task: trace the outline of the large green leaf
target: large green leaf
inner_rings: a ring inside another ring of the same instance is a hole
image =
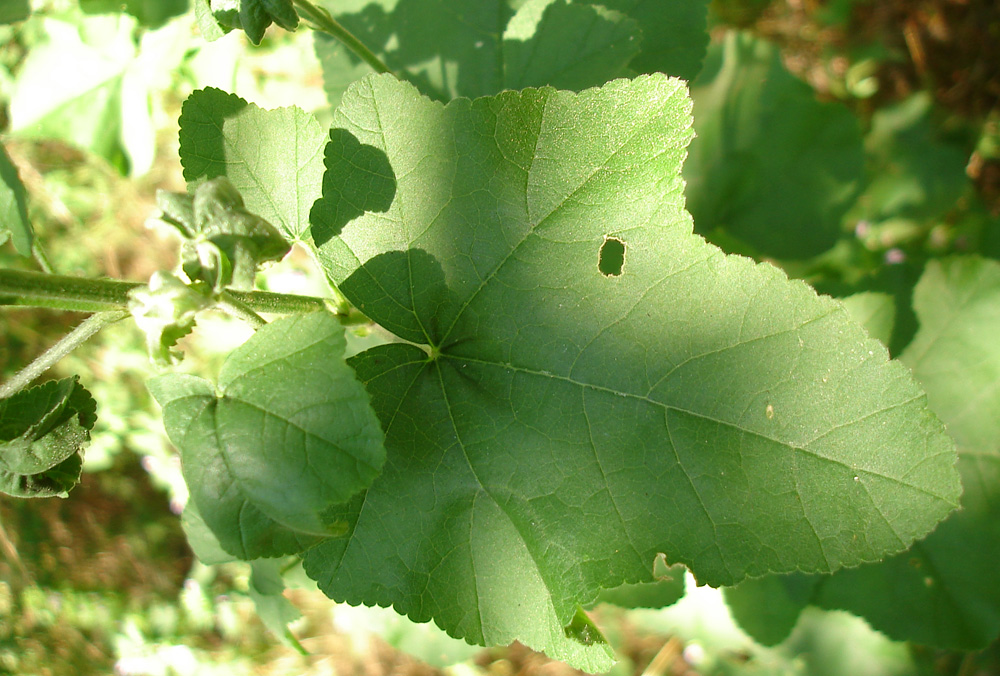
[[[27,198],[24,186],[20,179],[17,169],[11,161],[4,148],[0,144],[0,245],[11,239],[15,249],[23,256],[31,256],[33,241],[33,231],[27,213]]]
[[[78,483],[82,466],[82,453],[84,445],[90,440],[90,431],[96,421],[96,404],[87,390],[80,385],[76,377],[50,381],[0,400],[0,492],[17,497],[64,497]]]
[[[701,581],[718,586],[774,571],[829,571],[901,551],[955,507],[959,493],[954,448],[907,371],[850,319],[842,306],[770,266],[726,255],[694,234],[684,203],[680,168],[691,134],[690,103],[683,83],[659,75],[622,80],[576,94],[545,88],[438,105],[389,76],[368,77],[350,89],[335,117],[333,137],[348,134],[392,168],[392,203],[370,212],[344,200],[345,186],[371,183],[370,170],[353,171],[343,142],[328,145],[323,195],[312,211],[321,264],[347,297],[371,318],[411,344],[389,344],[363,352],[352,361],[386,430],[387,460],[382,476],[336,515],[349,523],[348,538],[328,540],[305,554],[305,566],[330,596],[353,603],[391,605],[416,620],[433,619],[455,636],[495,645],[519,640],[574,663],[596,667],[599,659],[571,651],[561,629],[604,588],[652,580],[656,557],[687,565]],[[601,251],[615,242],[624,250],[619,270],[600,271]]]
[[[941,416],[958,445],[963,488],[962,507],[910,550],[881,562],[814,579],[815,591],[806,601],[825,608],[848,610],[865,618],[872,626],[893,638],[957,649],[979,649],[994,640],[1000,630],[1000,571],[995,564],[1000,557],[1000,387],[1000,345],[995,338],[1000,330],[1000,263],[974,258],[958,258],[930,263],[915,292],[914,303],[921,325],[915,339],[902,356],[926,389],[931,408]],[[786,580],[764,580],[746,584],[759,590],[740,593],[763,596],[759,589],[791,584]],[[761,622],[750,608],[741,622],[755,637]],[[780,595],[768,602],[781,604]]]
[[[459,96],[475,97],[495,94],[502,90],[547,85],[574,90],[597,85],[622,74],[639,49],[641,37],[636,22],[620,12],[565,0],[527,0],[514,12],[505,0],[373,0],[369,2],[327,2],[336,19],[378,53],[396,74],[414,83],[426,95],[445,102]],[[334,105],[350,83],[372,71],[336,41],[318,35],[316,50],[323,66],[326,90]]]
[[[247,210],[276,225],[289,240],[300,240],[308,227],[309,209],[320,192],[323,171],[322,150],[327,137],[314,117],[295,107],[266,111],[238,97],[213,88],[194,91],[183,105],[180,120],[180,155],[184,176],[188,181],[226,176],[243,196]]]
[[[343,359],[345,341],[341,324],[325,312],[277,320],[267,325],[228,357],[219,376],[218,388],[198,377],[173,373],[151,380],[149,387],[163,408],[165,426],[172,441],[181,449],[184,475],[197,511],[226,551],[245,559],[294,553],[314,542],[318,537],[342,531],[343,525],[326,513],[332,505],[343,502],[367,486],[378,473],[384,459],[381,430],[364,391]]]
[[[852,201],[863,175],[862,141],[856,117],[840,104],[818,102],[811,88],[794,77],[783,67],[778,48],[750,35],[730,31],[722,43],[710,49],[704,70],[692,86],[696,134],[684,170],[689,206],[698,231],[712,238],[719,232],[738,239],[761,254],[782,258],[811,257],[831,247],[840,233],[841,219]]]

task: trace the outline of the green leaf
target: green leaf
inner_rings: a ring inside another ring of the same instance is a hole
[[[30,0],[6,0],[0,7],[0,24],[9,24],[24,20],[30,15],[31,11]]]
[[[495,94],[503,90],[550,84],[569,89],[584,89],[626,74],[626,67],[638,51],[640,39],[637,23],[621,13],[594,6],[562,0],[530,0],[519,7],[516,15],[505,0],[430,0],[420,3],[377,0],[365,3],[325,2],[336,19],[383,59],[396,74],[413,82],[424,94],[445,102],[459,96],[475,97]],[[318,35],[315,49],[323,67],[325,87],[331,103],[335,106],[350,83],[373,71],[332,38]]]
[[[219,540],[205,522],[192,500],[185,505],[182,515],[181,524],[190,547],[200,561],[206,565],[214,565],[236,561],[235,557],[224,550]]]
[[[258,331],[250,340],[229,356],[219,376],[218,390],[201,378],[176,373],[151,380],[150,389],[163,408],[165,425],[172,442],[181,450],[183,472],[198,511],[225,551],[245,559],[299,552],[321,537],[342,532],[343,525],[327,515],[328,509],[364,489],[378,473],[384,459],[381,428],[369,405],[366,394],[343,360],[345,344],[342,325],[326,312],[276,320]]]
[[[516,639],[579,666],[603,664],[599,655],[572,653],[562,628],[604,588],[652,580],[657,556],[689,566],[700,581],[718,586],[778,570],[829,571],[901,551],[954,508],[960,493],[953,446],[907,371],[847,316],[843,306],[769,266],[725,254],[692,233],[679,171],[691,133],[690,104],[683,83],[658,75],[618,81],[576,94],[544,88],[440,105],[387,75],[362,79],[345,97],[333,124],[384,156],[396,183],[391,206],[342,221],[354,206],[340,204],[352,170],[334,157],[312,216],[328,238],[317,250],[325,271],[355,306],[398,337],[421,346],[389,343],[351,359],[386,429],[387,466],[365,494],[335,512],[349,524],[348,538],[327,540],[305,554],[306,569],[335,600],[392,606],[418,622],[432,618],[456,637],[496,646]],[[599,270],[600,251],[611,236],[625,245],[620,275]],[[353,180],[370,182],[370,172],[360,168]]]
[[[17,171],[2,145],[0,145],[0,245],[10,239],[18,253],[24,256],[31,256],[34,235],[27,213],[27,199],[26,192]]]
[[[0,399],[0,491],[18,498],[64,496],[78,483],[82,466],[82,453],[84,445],[90,440],[90,431],[96,421],[96,404],[88,391],[79,384],[77,376],[56,381],[49,381],[39,386],[21,391],[6,399]]]
[[[749,35],[730,31],[722,44],[711,48],[704,70],[692,87],[696,133],[684,171],[687,186],[688,204],[698,231],[711,238],[719,231],[747,243],[762,255],[780,258],[807,258],[829,249],[840,235],[841,220],[854,197],[863,175],[862,139],[856,117],[842,105],[818,102],[811,88],[784,70],[777,47]]]
[[[310,207],[320,192],[323,171],[322,156],[326,135],[314,117],[297,108],[262,109],[234,95],[212,88],[194,91],[183,105],[180,120],[180,156],[186,181],[226,176],[241,194],[248,210],[279,228],[285,238],[294,241],[300,240],[309,226],[308,217]]]
[[[709,38],[707,28],[707,0],[585,0],[588,4],[601,5],[612,10],[616,10],[632,18],[641,29],[642,41],[642,50],[630,63],[631,68],[642,73],[660,72],[688,80],[693,79],[701,69]]]

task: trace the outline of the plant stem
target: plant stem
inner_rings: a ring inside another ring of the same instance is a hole
[[[315,6],[308,0],[293,0],[294,4],[298,7],[302,15],[311,20],[317,29],[330,35],[338,40],[363,61],[372,67],[376,72],[393,74],[391,69],[363,43],[338,22],[324,9]]]
[[[37,241],[32,245],[32,253],[33,257],[44,273],[53,273],[54,271],[47,257]]]
[[[143,283],[105,279],[90,279],[17,270],[0,269],[0,305],[12,305],[28,307],[44,307],[70,311],[93,312],[112,310],[128,310],[130,298],[129,294],[133,289],[145,286]],[[333,311],[344,325],[364,324],[370,321],[354,308],[346,309],[337,302],[318,297],[257,291],[246,291],[227,289],[226,293],[255,313],[282,314],[300,314],[317,311]]]
[[[129,312],[121,311],[109,311],[94,314],[87,318],[72,331],[24,368],[0,386],[0,399],[9,397],[22,389],[104,327],[129,316]]]
[[[246,322],[256,329],[262,328],[268,323],[244,303],[236,298],[231,291],[224,290],[219,294],[218,307],[230,315]]]

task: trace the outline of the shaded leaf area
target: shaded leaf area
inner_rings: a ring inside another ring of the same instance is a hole
[[[23,256],[31,256],[34,234],[27,212],[27,195],[17,170],[2,145],[0,145],[0,245],[10,239],[16,251]]]
[[[224,550],[244,560],[299,552],[323,537],[342,532],[346,525],[328,514],[332,505],[345,501],[368,485],[378,473],[384,459],[381,430],[362,387],[343,359],[345,341],[339,321],[324,312],[277,320],[263,328],[229,356],[219,376],[218,393],[211,383],[191,375],[173,374],[152,379],[149,388],[163,408],[165,426],[172,442],[181,450],[184,476],[198,514]]]
[[[707,45],[706,4],[703,0],[576,2],[565,0],[530,0],[516,4],[507,0],[376,0],[324,3],[338,21],[376,52],[397,75],[415,84],[424,94],[444,102],[459,96],[474,97],[495,94],[503,90],[548,85],[563,89],[580,90],[638,71],[662,71],[689,79],[697,73]],[[333,39],[320,35],[316,41],[316,50],[323,67],[325,88],[331,103],[335,106],[350,83],[373,71]]]
[[[861,134],[856,117],[843,105],[818,102],[812,89],[785,70],[777,47],[746,34],[730,31],[721,43],[710,48],[704,69],[692,86],[696,134],[684,169],[689,207],[697,230],[715,242],[733,238],[756,254],[788,259],[809,258],[830,248],[840,235],[842,218],[852,203],[863,177],[863,154]]]
[[[701,69],[709,39],[707,28],[707,1],[693,0],[585,0],[588,4],[601,5],[609,9],[621,12],[634,20],[640,26],[642,37],[641,50],[629,64],[632,69],[640,73],[660,72],[687,80],[694,79]]]
[[[115,13],[124,11],[137,18],[141,25],[155,28],[162,25],[175,16],[186,13],[189,8],[189,0],[80,0],[80,6],[84,12],[92,14]]]
[[[142,174],[151,169],[156,149],[156,140],[150,100],[151,92],[169,82],[188,49],[190,37],[188,29],[179,21],[160,30],[145,32],[136,40],[136,22],[130,15],[105,15],[38,19],[39,32],[47,38],[46,42],[32,47],[18,72],[10,102],[11,131],[17,135],[32,138],[59,139],[105,158],[123,173]]]
[[[772,611],[795,615],[807,602],[829,609],[846,609],[865,618],[873,627],[895,639],[963,650],[980,649],[995,639],[1000,629],[1000,576],[996,565],[1000,552],[1000,394],[1000,347],[995,338],[1000,328],[1000,263],[971,257],[931,262],[915,291],[914,305],[922,326],[902,357],[926,389],[931,408],[944,420],[957,443],[964,491],[961,508],[909,550],[880,563],[839,572],[831,577],[810,578],[811,592],[804,598],[794,590],[803,588],[801,578],[751,581],[733,591],[744,598],[768,597]],[[763,606],[743,602],[746,615],[736,614],[743,627],[756,638],[765,624],[759,614]],[[785,623],[786,634],[793,623]]]
[[[330,169],[312,221],[337,233],[317,248],[322,267],[357,308],[407,342],[370,349],[351,359],[386,430],[387,465],[368,491],[335,512],[348,526],[348,537],[327,540],[305,554],[306,570],[333,599],[390,606],[418,621],[432,619],[455,636],[489,645],[517,640],[586,669],[604,668],[608,658],[564,637],[563,627],[604,588],[654,580],[654,560],[686,564],[703,583],[724,584],[779,570],[826,571],[899,552],[953,509],[960,493],[953,446],[908,373],[837,304],[771,267],[723,253],[692,233],[679,170],[691,135],[690,104],[683,83],[661,76],[644,76],[576,94],[545,88],[438,105],[389,76],[368,77],[348,91],[333,124],[385,154],[396,178],[390,209],[338,222],[350,168]],[[621,275],[604,275],[599,268],[600,249],[609,236],[625,244]]]
[[[235,95],[213,88],[194,91],[183,104],[180,120],[180,155],[184,178],[188,181],[225,176],[241,194],[247,210],[280,229],[288,240],[300,240],[309,226],[309,209],[320,192],[323,168],[323,149],[327,136],[314,117],[298,108],[292,107],[266,111]]]
[[[96,421],[96,402],[75,377],[54,381],[49,381],[39,386],[21,391],[6,399],[0,399],[0,491],[17,498],[65,496],[79,482],[84,445],[90,440],[90,431]]]
[[[0,6],[0,24],[8,24],[24,20],[30,15],[31,11],[30,0],[8,0]]]

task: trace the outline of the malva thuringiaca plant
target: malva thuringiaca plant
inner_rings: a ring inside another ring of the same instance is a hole
[[[852,610],[892,637],[960,648],[980,647],[1000,630],[996,590],[972,591],[996,576],[969,547],[971,528],[997,548],[996,504],[983,487],[950,519],[962,496],[961,482],[996,485],[997,422],[976,406],[995,401],[998,350],[983,340],[999,320],[1000,268],[973,257],[929,263],[913,302],[921,327],[898,361],[853,318],[848,304],[820,294],[775,266],[725,252],[694,232],[681,171],[696,130],[700,139],[685,175],[694,191],[712,168],[712,118],[693,126],[688,80],[701,71],[707,42],[704,1],[406,1],[193,0],[198,25],[207,40],[238,27],[256,44],[272,21],[284,30],[311,23],[335,112],[329,130],[297,107],[265,110],[214,87],[195,90],[180,115],[180,155],[188,194],[159,193],[160,216],[182,239],[180,267],[141,283],[0,269],[0,299],[9,305],[53,307],[95,313],[55,347],[2,385],[0,407],[0,489],[17,497],[65,496],[79,480],[82,454],[99,409],[81,382],[73,378],[28,387],[45,369],[108,323],[134,317],[164,373],[149,383],[191,491],[183,522],[194,549],[245,560],[295,555],[328,597],[353,604],[382,605],[478,645],[504,645],[516,640],[591,673],[609,669],[615,656],[585,610],[623,590],[682,584],[685,567],[701,583],[725,587],[736,618],[763,641],[779,642],[807,604]],[[177,341],[212,308],[243,318],[257,331],[226,360],[217,381],[171,371]],[[259,265],[283,257],[293,241],[309,247],[331,284],[331,299],[267,293],[253,289]],[[27,220],[25,191],[9,158],[1,155],[3,231],[20,253],[44,260]],[[734,56],[764,49],[737,35],[705,62],[717,79],[702,87],[706,102],[740,71]],[[394,338],[345,360],[345,327],[370,321]],[[789,624],[760,626],[753,600],[766,593]],[[801,194],[833,189],[833,169],[799,178]],[[690,198],[694,214],[721,208],[702,192]]]

